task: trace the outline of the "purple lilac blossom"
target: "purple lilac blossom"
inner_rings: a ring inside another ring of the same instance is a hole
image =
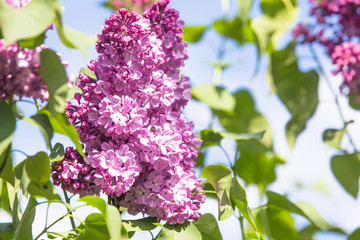
[[[39,99],[42,101],[47,101],[49,94],[45,84],[39,73],[40,67],[40,53],[43,47],[38,47],[34,49],[22,48],[15,43],[5,46],[5,41],[0,38],[0,95],[1,99],[6,99],[8,100],[16,96],[20,98],[25,97],[32,97],[35,99]]]
[[[334,75],[340,73],[344,79],[341,88],[345,94],[353,94],[358,102],[360,102],[360,57],[359,53],[360,29],[360,0],[310,0],[313,4],[310,14],[313,18],[313,22],[306,25],[301,23],[294,29],[293,33],[300,43],[318,43],[325,48],[327,54],[331,59],[333,63],[338,69],[334,71]]]
[[[58,162],[52,163],[52,177],[54,185],[58,186],[61,184],[61,188],[75,194],[77,193],[81,196],[92,194],[99,194],[100,188],[93,182],[95,169],[86,163],[78,152],[69,146],[68,148],[66,148],[64,159]]]
[[[115,14],[106,19],[96,45],[98,58],[88,64],[88,68],[96,74],[97,80],[83,74],[79,74],[81,94],[75,94],[76,103],[68,102],[67,114],[72,124],[77,128],[81,140],[85,146],[85,155],[93,171],[93,182],[106,194],[110,196],[121,206],[128,208],[129,213],[134,214],[141,212],[174,223],[182,223],[188,219],[196,219],[201,214],[197,211],[205,198],[203,193],[192,193],[201,181],[196,178],[194,170],[196,165],[195,161],[201,141],[193,131],[193,123],[186,121],[180,111],[191,98],[189,78],[180,74],[179,67],[184,65],[184,60],[187,59],[186,46],[181,37],[183,23],[179,18],[178,12],[168,8],[169,0],[163,0],[152,5],[145,13],[143,18],[134,12],[128,12],[124,9],[119,9],[119,15]],[[71,179],[73,173],[66,169],[65,176]]]

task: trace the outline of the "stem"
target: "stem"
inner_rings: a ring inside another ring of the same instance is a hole
[[[51,203],[48,203],[46,211],[46,216],[45,225],[45,229],[47,226],[48,219],[48,215],[50,204]]]
[[[244,218],[241,214],[239,218],[241,230],[242,235],[242,239],[245,240],[247,240],[247,237],[246,232],[244,226],[244,221],[243,223]]]
[[[29,155],[28,155],[24,152],[20,150],[16,149],[13,149],[12,152],[18,152],[26,156],[27,157],[29,157]]]
[[[335,91],[332,87],[331,82],[326,73],[316,52],[314,48],[310,43],[309,45],[308,45],[313,58],[315,61],[317,63],[320,74],[324,76],[325,81],[329,88],[331,92],[334,97],[335,103],[337,107],[340,117],[345,127],[346,123],[345,118],[341,107],[339,103],[339,98]],[[348,131],[346,131],[349,141],[355,151],[357,151],[356,144],[355,146],[354,141],[351,135]]]
[[[230,168],[233,169],[232,161],[231,160],[228,154],[225,150],[220,144],[219,146],[220,148],[224,153],[229,163]]]
[[[195,195],[199,193],[208,193],[217,194],[217,192],[216,191],[206,190],[201,190],[203,191],[198,191],[191,194]]]
[[[73,216],[71,215],[73,215],[71,210],[69,210],[69,214],[72,216],[69,216],[71,224],[74,230],[76,228]],[[63,189],[63,194],[64,192],[65,199],[68,204],[70,204],[70,200],[67,194],[66,190]]]

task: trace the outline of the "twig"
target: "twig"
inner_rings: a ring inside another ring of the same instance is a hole
[[[338,96],[335,91],[332,87],[330,80],[327,75],[316,52],[314,48],[311,44],[308,44],[309,48],[313,58],[315,61],[317,63],[320,74],[324,77],[325,81],[329,88],[331,92],[334,97],[335,103],[336,105],[341,119],[344,124],[344,127],[346,124],[346,120],[345,120],[343,112],[339,103],[339,99]],[[346,133],[349,139],[350,144],[351,144],[354,149],[354,151],[357,151],[357,149],[353,139],[351,135],[347,130]]]

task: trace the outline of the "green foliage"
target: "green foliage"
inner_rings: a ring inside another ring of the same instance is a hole
[[[232,180],[230,195],[231,200],[239,210],[249,223],[256,231],[257,229],[257,228],[254,222],[251,214],[251,210],[249,209],[248,204],[246,193],[244,189],[240,184],[236,178],[234,177]]]
[[[157,218],[152,217],[149,217],[145,218],[137,220],[124,220],[122,221],[123,225],[129,234],[131,232],[142,231],[148,231],[153,230],[157,226],[153,224],[156,223],[158,223]]]
[[[86,202],[87,204],[96,208],[100,211],[105,221],[108,233],[111,239],[118,240],[122,239],[122,231],[126,231],[126,229],[121,228],[122,224],[122,223],[119,211],[117,208],[111,205],[107,205],[105,201],[105,200],[102,199],[98,197],[92,196],[84,196],[86,197],[82,197],[79,201]],[[86,236],[88,229],[91,229],[91,231],[99,231],[91,228],[86,228],[85,229],[83,234]],[[93,219],[95,218],[97,222],[101,220],[97,214]],[[100,227],[98,223],[96,224],[96,226]],[[102,233],[98,232],[100,233],[98,234],[104,234]],[[123,233],[126,234],[128,233]]]
[[[49,155],[50,161],[51,163],[63,160],[64,156],[64,146],[62,144],[58,143],[56,143],[51,152],[50,157]]]
[[[12,161],[11,145],[9,145],[5,151],[0,156],[0,181],[1,179],[1,178],[5,180],[9,183],[14,186],[15,182],[15,178],[14,173]]]
[[[290,202],[287,198],[281,195],[274,192],[268,191],[267,190],[266,195],[268,198],[268,202],[267,206],[272,206],[277,207],[302,216],[309,220],[311,223],[319,229],[324,231],[328,231],[332,230],[340,232],[342,231],[340,230],[326,221],[311,205],[305,202],[298,202],[294,203]]]
[[[294,223],[293,219],[289,212],[277,207],[269,207],[265,209],[262,209],[257,213],[256,218],[257,225],[260,226],[262,232],[266,234],[270,239],[279,240],[287,239],[288,240],[297,240],[297,232]]]
[[[58,114],[54,117],[52,117],[50,111],[46,109],[43,109],[39,112],[47,115],[49,119],[54,132],[56,132],[64,135],[69,137],[72,141],[75,144],[76,148],[81,155],[84,156],[83,152],[82,151],[82,146],[80,142],[78,133],[76,129],[73,125],[69,123],[67,116],[63,112],[62,114]]]
[[[294,43],[290,43],[285,49],[278,51],[272,53],[269,61],[268,76],[268,80],[273,92],[277,94],[292,116],[286,126],[286,138],[291,149],[294,145],[297,137],[306,127],[307,120],[311,118],[315,111],[318,103],[318,82],[319,76],[314,70],[306,73],[301,72],[298,68],[297,62],[297,58],[295,54],[295,47]]]
[[[239,16],[232,19],[224,19],[216,20],[213,24],[214,29],[219,33],[224,36],[234,40],[240,45],[242,45],[245,43],[250,42],[255,43],[257,40],[254,31],[247,22],[243,22],[243,18]]]
[[[230,93],[225,89],[222,87],[217,86],[212,84],[204,84],[199,86],[195,87],[192,88],[192,95],[194,99],[207,103],[213,110],[220,110],[228,112],[232,112],[234,110],[235,104],[235,100],[231,93]]]
[[[64,67],[59,58],[57,54],[53,51],[48,49],[41,50],[40,56],[41,64],[40,73],[46,85],[49,92],[48,107],[53,117],[60,113],[64,113],[66,106],[66,100],[68,89],[67,85],[68,81],[66,73]]]
[[[357,228],[356,230],[349,235],[348,240],[356,240],[360,238],[360,228]]]
[[[54,1],[42,0],[33,0],[28,4],[24,7],[17,9],[11,6],[4,1],[0,1],[0,18],[1,28],[2,34],[7,44],[20,40],[23,40],[29,38],[35,38],[43,33],[50,25],[55,16],[54,7]]]
[[[176,225],[165,224],[159,235],[157,239],[160,240],[185,240],[189,239],[196,240],[201,240],[202,238],[201,234],[196,226],[191,222],[186,221],[188,222],[186,222],[182,224],[174,224]]]
[[[352,123],[354,121],[352,121],[345,123],[345,126],[341,129],[326,129],[323,133],[323,142],[330,146],[339,149],[341,149],[341,144],[343,137],[346,133],[347,132],[346,128],[348,124]]]
[[[238,90],[233,96],[235,101],[235,105],[232,111],[224,111],[221,109],[213,109],[216,110],[221,110],[219,111],[214,111],[218,117],[222,125],[227,131],[235,133],[256,133],[266,131],[261,141],[270,149],[272,148],[272,135],[270,126],[266,118],[260,113],[255,109],[255,104],[253,99],[249,92],[245,90]]]
[[[212,129],[205,129],[198,133],[199,137],[203,140],[202,146],[200,147],[204,148],[212,146],[220,145],[220,141],[224,138],[226,138],[232,140],[239,140],[256,139],[261,140],[265,132],[253,133],[242,133],[244,134],[239,133],[235,133],[219,131],[216,131]]]
[[[202,37],[207,28],[208,27],[199,25],[190,26],[187,25],[183,27],[184,32],[183,35],[184,40],[189,43],[195,43],[201,40]]]
[[[31,226],[35,217],[35,208],[38,204],[34,197],[30,197],[29,201],[22,217],[20,222],[17,226],[14,233],[14,238],[17,239],[25,240],[29,239],[29,240],[33,239],[32,236],[32,230]]]
[[[360,158],[359,153],[353,153],[355,154],[336,155],[332,157],[331,162],[331,168],[333,173],[336,178],[346,191],[350,194],[355,198],[357,197],[359,189],[360,166]]]
[[[62,22],[62,12],[60,2],[56,2],[55,7],[55,18],[54,22],[59,36],[64,45],[69,48],[75,48],[80,49],[84,57],[85,59],[87,55],[87,49],[96,42],[97,39],[93,36],[80,32],[67,26],[64,26]]]
[[[51,172],[50,167],[50,161],[47,154],[44,152],[39,152],[33,156],[29,156],[28,158],[24,160],[25,164],[25,169],[26,173],[30,180],[36,182],[40,184],[43,184],[49,181]]]
[[[16,120],[15,122],[15,117],[11,109],[11,106],[4,100],[3,99],[0,103],[0,117],[1,115],[0,122],[0,127],[1,125],[0,134],[0,155],[2,155],[6,151],[12,140],[15,130]]]
[[[267,185],[272,182],[275,181],[276,177],[275,169],[278,164],[283,164],[285,160],[265,147],[260,141],[254,140],[244,140],[238,142],[238,151],[241,153],[235,164],[235,170],[238,175],[248,184],[256,184],[259,188],[260,192],[263,192]]]
[[[248,19],[249,15],[249,12],[253,3],[253,0],[238,0],[239,14],[238,14],[241,18],[243,23],[246,23]]]
[[[201,233],[202,239],[213,240],[221,240],[222,238],[221,232],[220,232],[218,224],[215,217],[212,214],[208,213],[200,216],[197,221],[194,221],[193,223],[199,231]]]
[[[232,171],[224,166],[220,165],[209,165],[203,168],[201,176],[206,179],[212,185],[216,192],[218,198],[218,202],[219,220],[221,221],[226,219],[232,216],[234,212],[233,205],[230,200],[230,192],[232,176]]]

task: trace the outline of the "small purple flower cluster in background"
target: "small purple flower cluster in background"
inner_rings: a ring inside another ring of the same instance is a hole
[[[69,146],[65,151],[65,155],[63,160],[52,164],[52,168],[53,172],[52,177],[54,185],[58,186],[62,183],[62,188],[74,193],[79,193],[80,196],[99,193],[99,187],[93,183],[93,172],[96,170],[86,163],[78,152]]]
[[[103,193],[112,197],[119,206],[127,207],[130,214],[144,213],[174,223],[182,223],[188,219],[196,219],[201,214],[197,211],[205,198],[203,193],[197,193],[202,187],[195,189],[201,182],[195,175],[194,169],[196,165],[195,161],[201,141],[193,131],[193,123],[186,121],[180,111],[191,98],[189,78],[180,74],[179,67],[184,65],[184,60],[187,59],[186,44],[180,36],[183,24],[177,11],[168,8],[169,0],[162,0],[152,5],[144,14],[144,18],[133,12],[128,12],[124,9],[119,9],[119,15],[114,14],[105,20],[105,25],[98,37],[97,46],[98,58],[89,64],[88,68],[96,74],[97,80],[83,74],[79,74],[80,82],[76,83],[83,92],[75,94],[76,103],[68,103],[67,114],[72,124],[76,126],[82,141],[85,145],[85,153],[92,170],[93,183],[101,189]],[[63,188],[76,193],[82,193],[86,190],[81,188],[77,189],[73,185],[84,181],[74,180],[82,170],[75,158],[65,158],[62,163],[62,169],[55,168],[56,183],[63,182]]]
[[[40,53],[43,48],[39,47],[32,49],[19,47],[15,42],[5,47],[5,41],[0,38],[0,95],[1,99],[6,99],[8,100],[16,96],[20,98],[25,97],[32,97],[35,99],[39,99],[42,101],[47,101],[49,94],[45,84],[39,73],[40,67]]]
[[[360,0],[309,0],[315,4],[314,5],[311,10],[311,14],[314,18],[315,22],[309,25],[305,25],[301,23],[294,29],[293,34],[302,43],[311,43],[316,42],[325,47],[327,53],[337,67],[337,69],[334,74],[342,73],[344,80],[341,88],[349,93],[355,94],[355,99],[360,102],[360,56],[359,52],[360,46]]]

